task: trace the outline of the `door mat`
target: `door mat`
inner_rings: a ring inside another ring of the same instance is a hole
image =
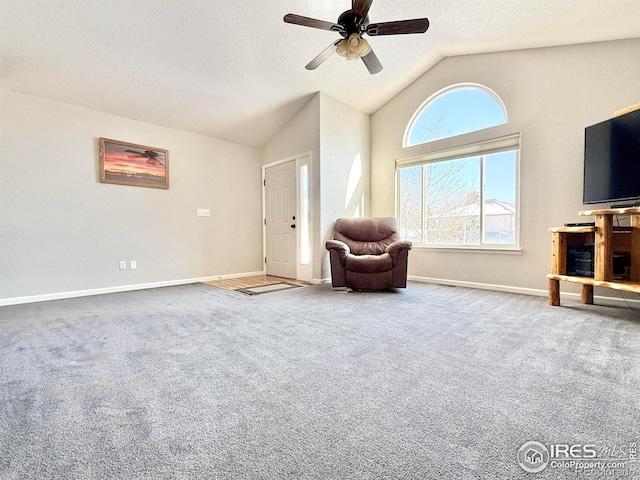
[[[243,294],[252,296],[267,293],[285,290],[301,287],[301,285],[297,285],[285,282],[277,283],[252,287],[235,289],[235,291]]]

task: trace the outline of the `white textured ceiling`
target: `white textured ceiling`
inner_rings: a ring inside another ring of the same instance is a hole
[[[282,17],[288,12],[334,22],[340,14],[351,7],[351,0],[36,0],[0,0],[0,87],[54,99],[150,123],[186,130],[248,145],[261,146],[318,91],[322,91],[366,113],[372,113],[445,56],[640,37],[640,0],[374,0],[369,16],[372,23],[428,16],[431,26],[426,34],[376,37],[368,38],[385,70],[370,76],[362,62],[349,62],[335,55],[313,72],[303,67],[339,36],[335,33],[283,23]]]

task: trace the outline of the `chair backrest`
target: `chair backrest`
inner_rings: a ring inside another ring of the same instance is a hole
[[[379,217],[375,218],[340,218],[336,220],[334,234],[333,238],[347,244],[354,255],[378,255],[384,253],[387,246],[396,241],[400,240],[396,219],[392,217]]]

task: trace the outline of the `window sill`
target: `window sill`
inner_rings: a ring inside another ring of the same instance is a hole
[[[522,255],[522,248],[515,246],[486,246],[482,247],[478,246],[444,246],[422,245],[416,245],[414,244],[412,249],[448,253],[482,253],[497,254],[518,255]]]

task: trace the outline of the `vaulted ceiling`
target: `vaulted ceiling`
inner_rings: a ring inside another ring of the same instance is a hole
[[[314,71],[305,70],[305,65],[340,36],[336,33],[283,23],[283,15],[290,13],[335,22],[340,14],[351,7],[351,0],[127,0],[0,0],[0,88],[46,97],[150,123],[190,131],[259,148],[306,103],[315,92],[322,91],[366,113],[372,113],[443,58],[447,56],[640,37],[640,0],[375,0],[368,14],[372,23],[428,16],[431,24],[427,34],[371,37],[367,38],[385,69],[372,76],[361,62],[348,62],[336,54]]]

